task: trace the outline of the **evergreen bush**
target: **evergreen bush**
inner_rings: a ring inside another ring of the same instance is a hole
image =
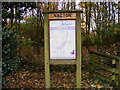
[[[3,78],[4,76],[16,71],[20,66],[20,59],[17,54],[17,48],[19,44],[19,41],[17,31],[12,29],[6,28],[2,28],[2,70]]]

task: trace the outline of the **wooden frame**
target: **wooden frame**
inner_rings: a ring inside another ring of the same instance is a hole
[[[45,58],[45,86],[46,88],[50,88],[50,63],[51,65],[62,64],[75,64],[76,66],[76,88],[81,88],[81,15],[82,11],[80,10],[59,10],[57,11],[46,11],[42,12],[44,13],[44,46],[45,50],[44,48]],[[76,24],[75,23],[76,27],[76,59],[63,59],[65,60],[59,59],[53,59],[55,60],[51,59],[50,61],[50,54],[49,50],[50,52],[49,45],[49,26],[48,28],[49,24],[49,20],[48,15],[50,13],[76,13],[76,22],[75,20]]]

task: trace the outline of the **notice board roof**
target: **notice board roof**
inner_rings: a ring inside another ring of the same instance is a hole
[[[43,13],[77,13],[78,12],[83,13],[83,11],[81,10],[46,10],[48,11],[43,11]]]

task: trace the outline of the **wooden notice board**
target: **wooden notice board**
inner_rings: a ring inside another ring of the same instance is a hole
[[[66,10],[62,11],[44,11],[44,44],[45,52],[44,50],[45,56],[45,84],[46,88],[50,88],[50,63],[51,65],[62,64],[75,64],[76,66],[76,87],[79,88],[81,87],[81,15],[82,11],[78,10],[71,10],[69,11]]]

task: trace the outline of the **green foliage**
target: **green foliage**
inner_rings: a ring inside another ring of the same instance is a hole
[[[95,45],[100,46],[100,45],[104,46],[108,46],[116,44],[114,45],[120,45],[120,24],[113,24],[115,25],[111,25],[107,28],[109,29],[102,29],[101,31],[99,30],[94,30],[95,33],[93,33],[95,34],[91,33],[88,35],[86,35],[82,42],[83,44],[81,45],[88,46],[86,45],[90,46]]]
[[[31,46],[34,44],[34,41],[31,40],[31,38],[28,39],[24,37],[21,37],[19,38],[22,45]]]
[[[9,29],[7,28],[3,28],[2,31],[2,40],[3,38],[2,47],[2,57],[3,55],[2,60],[3,64],[2,62],[2,68],[3,76],[8,75],[8,74],[16,71],[20,65],[20,59],[17,55],[17,48],[19,44],[18,40],[18,36],[16,30]]]
[[[40,45],[38,46],[43,45],[43,37],[44,33],[43,35],[44,31],[43,33],[43,27],[38,24],[39,23],[42,21],[38,22],[38,21],[36,16],[32,16],[32,17],[29,16],[25,18],[25,22],[24,23],[20,23],[20,35],[22,43],[24,43],[24,45],[28,45],[29,42],[29,45],[34,45],[35,47],[37,43],[38,44]]]
[[[115,25],[111,25],[108,29],[109,30],[103,30],[102,34],[103,32],[103,45],[109,45],[107,46],[114,44],[118,44],[119,46],[120,42],[120,24],[113,24]]]
[[[91,37],[92,34],[88,35],[85,35],[87,36],[83,39],[82,44],[84,46],[89,46],[93,45],[93,41]]]

